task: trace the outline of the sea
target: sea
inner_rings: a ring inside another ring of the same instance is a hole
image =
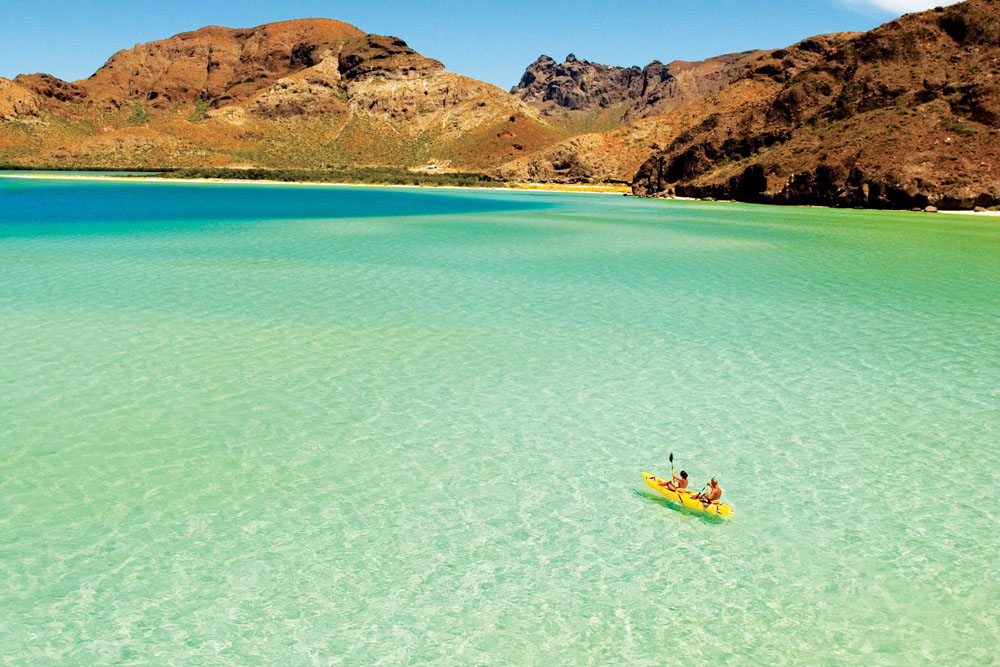
[[[1000,218],[655,200],[557,192],[255,184],[170,183],[23,178],[0,175],[0,662],[11,665],[562,665],[765,664],[828,665],[997,664],[1000,648]],[[681,508],[643,484],[642,471],[670,476],[670,455],[698,489],[714,475],[736,515],[725,519]]]

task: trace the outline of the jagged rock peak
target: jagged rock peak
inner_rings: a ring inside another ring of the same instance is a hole
[[[611,66],[580,59],[571,52],[561,64],[546,56],[541,56],[527,68],[518,85],[512,88],[511,92],[548,115],[569,111],[591,111],[623,105],[622,120],[665,113],[682,103],[717,92],[746,71],[747,63],[762,52],[752,52],[722,56],[695,63],[677,61],[665,66],[657,59],[643,68]]]
[[[624,98],[630,81],[630,70],[621,67],[607,66],[579,59],[571,52],[561,64],[547,56],[541,56],[527,68],[518,85],[511,89],[512,93],[545,111],[550,111],[552,107],[574,110],[582,110],[611,105]]]

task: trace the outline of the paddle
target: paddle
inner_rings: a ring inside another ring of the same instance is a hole
[[[672,451],[669,455],[668,459],[671,465],[671,479],[669,482],[670,484],[674,484],[675,472],[673,461],[673,454]],[[680,495],[679,491],[674,491],[677,492],[679,497]]]
[[[676,478],[675,471],[673,463],[673,453],[671,452],[668,458],[671,465],[671,478],[670,482],[672,485],[676,485],[675,478]],[[684,489],[674,486],[673,490],[677,495],[679,501],[683,504],[683,498],[686,493],[690,493]]]
[[[702,496],[701,500],[704,505],[706,509],[711,506],[713,502],[721,502],[719,501],[711,501],[706,497],[704,497],[705,492],[709,489],[711,483],[711,479],[705,486],[702,491],[700,495]]]
[[[671,465],[671,472],[672,476],[671,483],[675,483],[675,471],[673,463],[673,453],[671,452],[668,458]],[[678,495],[678,499],[683,503],[683,495],[690,492],[685,489],[678,488],[674,491]]]

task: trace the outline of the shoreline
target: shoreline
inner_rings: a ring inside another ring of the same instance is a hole
[[[166,177],[82,175],[79,174],[8,173],[0,175],[4,178],[62,180],[82,180],[128,182],[228,184],[270,185],[351,187],[439,189],[498,191],[538,191],[614,195],[619,196],[632,192],[627,186],[605,185],[571,185],[536,183],[516,183],[503,187],[448,185],[427,185],[335,182],[299,181],[290,181],[259,179],[174,178]]]
[[[257,184],[268,185],[346,187],[471,190],[494,192],[556,192],[623,196],[631,196],[631,189],[623,185],[599,184],[595,185],[579,184],[572,185],[548,183],[515,183],[502,187],[447,185],[428,185],[332,182],[235,179],[149,177],[141,176],[109,176],[89,174],[84,175],[69,173],[14,173],[0,174],[2,178],[29,179],[106,181],[122,182],[183,183],[252,185]],[[1000,217],[1000,211],[982,211],[939,209],[937,213],[975,216]],[[685,197],[653,198],[654,199],[715,203],[746,203],[734,201],[708,200]],[[914,212],[901,209],[857,209],[868,211]],[[803,208],[829,208],[815,205],[802,205]]]
[[[941,213],[961,215],[980,216],[987,216],[996,217],[1000,216],[1000,211],[989,210],[983,211],[961,210],[940,210],[937,212]]]

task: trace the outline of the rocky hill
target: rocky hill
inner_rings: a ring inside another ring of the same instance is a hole
[[[610,66],[578,59],[570,53],[562,64],[544,54],[528,67],[519,83],[510,91],[548,116],[566,116],[572,112],[596,114],[609,110],[602,116],[614,125],[650,116],[661,115],[692,101],[704,98],[721,90],[734,80],[747,73],[749,62],[765,52],[756,51],[722,56],[698,62],[675,61],[666,65],[656,60],[643,68]]]
[[[320,167],[333,164],[414,166],[430,162],[468,169],[482,169],[563,138],[566,133],[521,100],[489,84],[448,72],[440,62],[422,56],[397,38],[367,34],[349,24],[325,19],[306,19],[240,29],[211,26],[115,53],[90,79],[69,83],[43,73],[0,80],[0,163],[35,165],[143,167],[198,166]]]
[[[699,124],[712,115],[726,116],[736,113],[747,105],[768,96],[777,86],[772,82],[749,79],[742,79],[727,86],[718,93],[681,104],[665,114],[630,121],[613,129],[600,132],[585,132],[506,162],[491,171],[492,175],[504,180],[537,182],[576,183],[608,182],[631,183],[638,169],[649,157],[651,153],[669,146],[688,129]]]
[[[42,73],[0,80],[0,164],[74,167],[256,167],[289,169],[368,165],[484,171],[507,180],[562,182],[627,181],[636,195],[709,197],[764,202],[907,208],[931,205],[954,208],[1000,205],[1000,0],[970,0],[898,19],[867,33],[817,36],[784,49],[733,54],[696,63],[676,62],[627,68],[595,64],[569,56],[562,64],[543,56],[530,66],[512,93],[451,72],[394,37],[372,35],[339,21],[306,18],[239,30],[212,26],[118,52],[89,79],[70,83]]]
[[[609,66],[578,59],[571,53],[561,65],[544,54],[528,67],[519,84],[510,91],[575,136],[535,152],[517,156],[491,172],[504,180],[571,183],[588,182],[629,182],[651,151],[667,146],[676,139],[681,129],[714,113],[731,109],[735,103],[750,94],[754,86],[745,86],[721,101],[713,97],[750,73],[751,64],[769,52],[752,51],[721,56],[697,62],[675,61],[665,65],[656,60],[643,68]]]
[[[647,158],[635,176],[632,190],[639,195],[679,195],[783,203],[899,208],[933,205],[949,208],[1000,205],[1000,0],[968,0],[963,3],[903,17],[865,34],[816,37],[759,58],[744,79],[762,84],[767,93],[732,113],[714,113],[685,128],[669,146]]]

